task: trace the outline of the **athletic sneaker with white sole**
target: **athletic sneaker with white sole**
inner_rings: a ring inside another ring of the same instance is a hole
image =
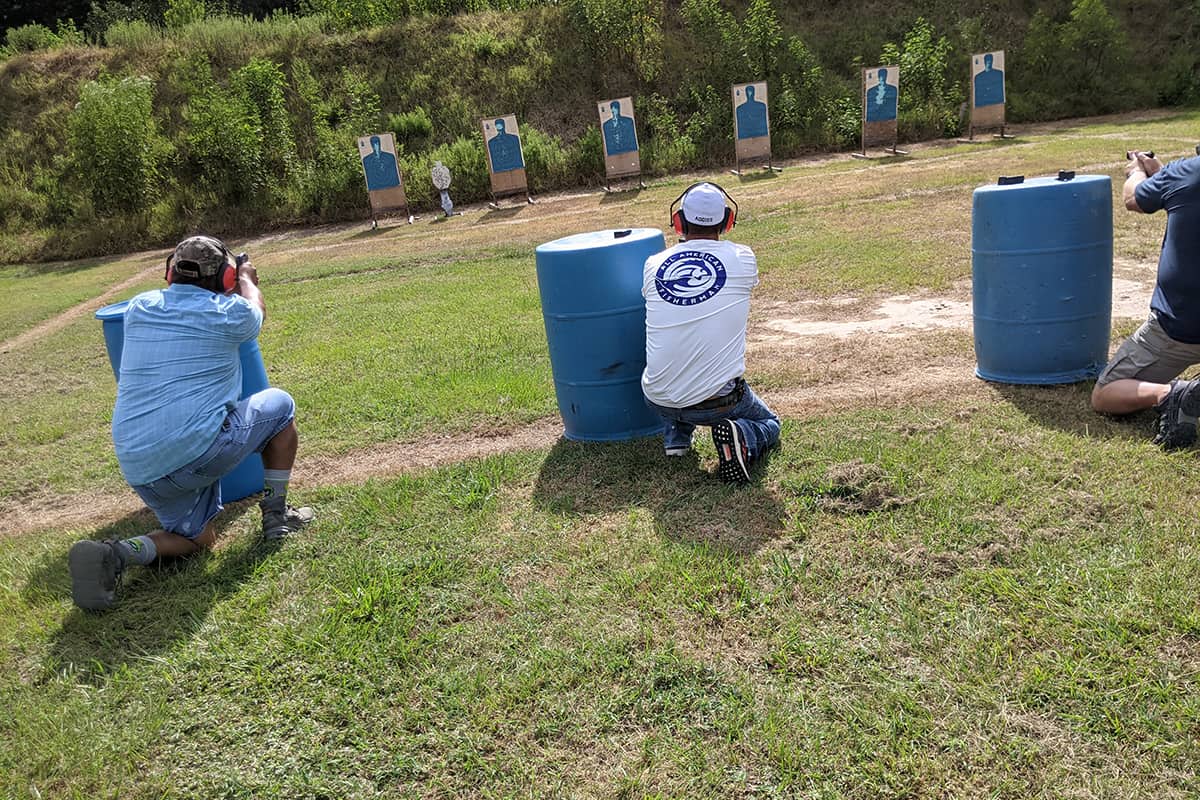
[[[722,480],[732,483],[746,483],[750,481],[749,468],[749,454],[741,432],[736,424],[731,420],[722,420],[711,426],[712,439],[719,458],[718,475]]]
[[[72,599],[79,608],[90,611],[106,610],[114,604],[116,593],[124,567],[124,562],[113,541],[83,540],[75,543],[69,551],[68,562],[72,583]]]

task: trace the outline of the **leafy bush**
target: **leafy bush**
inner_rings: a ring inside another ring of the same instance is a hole
[[[945,36],[935,38],[933,26],[920,16],[905,36],[901,47],[889,42],[884,48],[880,57],[881,63],[899,65],[903,85],[898,104],[898,125],[900,138],[910,140],[958,134],[961,128],[959,109],[965,98],[961,83],[954,77],[952,45]]]
[[[389,114],[387,126],[396,136],[399,142],[403,144],[406,149],[411,151],[418,149],[427,142],[433,132],[433,124],[428,112],[423,106],[419,106],[412,110],[407,112]]]
[[[162,35],[159,29],[140,19],[133,20],[119,20],[115,22],[104,31],[104,41],[110,47],[120,48],[135,52],[144,50],[162,41]]]
[[[204,19],[206,14],[205,0],[168,0],[166,9],[164,13],[164,22],[167,28],[173,30],[180,29],[187,25],[198,22]]]
[[[662,173],[681,170],[696,163],[697,150],[691,138],[682,133],[677,119],[666,98],[656,93],[646,97],[635,97],[635,107],[638,117],[644,121],[646,136],[641,148],[643,173]]]
[[[255,58],[234,73],[232,81],[234,90],[240,95],[250,113],[256,118],[263,169],[268,178],[281,178],[292,169],[295,156],[295,146],[290,119],[284,96],[285,77],[281,68],[273,62],[260,58]]]
[[[189,166],[199,179],[199,188],[210,193],[218,204],[232,206],[263,205],[262,193],[267,184],[267,174],[263,156],[264,145],[261,122],[242,93],[216,86],[191,100],[185,113],[188,130],[186,142]]]
[[[1041,10],[1035,14],[1020,54],[1023,70],[1016,82],[1014,118],[1039,118],[1102,113],[1117,109],[1130,86],[1127,69],[1131,54],[1126,34],[1102,0],[1074,0],[1069,17],[1064,23],[1056,23]]]
[[[663,0],[568,0],[566,7],[573,24],[580,33],[587,50],[598,63],[611,64],[615,62],[645,82],[654,81],[662,67],[662,34]]]
[[[61,44],[60,38],[49,27],[34,23],[7,29],[5,38],[7,46],[15,52],[31,52],[53,48]]]
[[[153,82],[147,77],[130,77],[118,80],[110,78],[88,82],[82,89],[79,102],[70,116],[70,140],[72,155],[83,183],[97,212],[102,215],[143,210],[151,204],[158,193],[159,164],[168,152],[168,144],[158,131],[152,111]]]

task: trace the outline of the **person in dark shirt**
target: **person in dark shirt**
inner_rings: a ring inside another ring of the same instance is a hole
[[[1092,394],[1092,407],[1099,412],[1120,415],[1153,408],[1159,413],[1155,442],[1170,450],[1192,445],[1197,437],[1197,418],[1200,414],[1200,381],[1176,379],[1187,367],[1200,362],[1200,157],[1181,159],[1164,166],[1152,156],[1136,150],[1130,154],[1123,191],[1126,209],[1140,213],[1167,212],[1167,224],[1158,265],[1156,286],[1151,301],[1149,318],[1118,350],[1099,377]]]

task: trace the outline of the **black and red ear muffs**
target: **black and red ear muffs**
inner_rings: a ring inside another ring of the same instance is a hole
[[[715,187],[722,193],[728,202],[722,221],[722,233],[727,234],[735,227],[738,208],[736,201],[720,185],[710,182],[697,182],[687,187],[672,203],[670,207],[670,215],[671,225],[678,235],[684,236],[684,221],[681,205],[684,198],[692,189],[707,184]]]
[[[234,290],[237,284],[237,266],[229,264],[234,259],[233,255],[222,241],[209,236],[221,247],[223,258],[222,265],[217,275],[217,282],[221,289],[222,293],[228,293]],[[166,259],[164,278],[168,285],[174,283],[174,251]]]

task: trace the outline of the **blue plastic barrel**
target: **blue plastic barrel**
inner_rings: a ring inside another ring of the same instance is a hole
[[[602,230],[569,236],[536,247],[536,269],[558,404],[567,439],[589,441],[617,441],[658,434],[663,428],[661,419],[646,406],[640,383],[645,364],[645,304],[641,292],[644,261],[666,247],[663,235],[659,229]]]
[[[236,468],[220,480],[222,502],[232,502],[264,490],[264,470],[260,454],[251,453]],[[94,316],[101,322],[109,360],[115,376],[119,382],[124,340],[124,317],[129,301],[123,301],[99,309]],[[242,387],[239,400],[270,387],[260,349],[255,339],[242,343],[239,350],[242,374]]]
[[[982,187],[974,191],[972,215],[972,255],[974,334],[978,377],[989,381],[1017,384],[1060,384],[1094,378],[1107,362],[1111,322],[1113,232],[1111,179],[1107,176],[1061,174],[1060,178],[1002,179],[1002,184]]]

